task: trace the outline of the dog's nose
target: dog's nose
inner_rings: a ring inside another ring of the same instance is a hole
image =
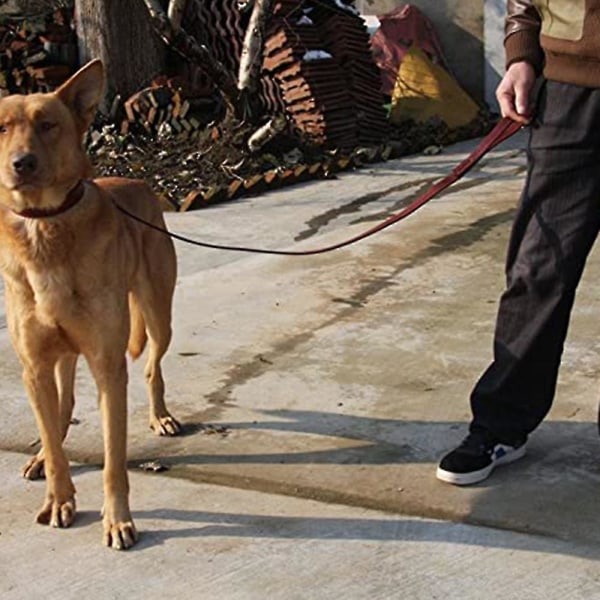
[[[19,175],[27,176],[33,174],[37,168],[38,164],[37,157],[32,153],[19,153],[13,157],[12,165],[15,172]]]

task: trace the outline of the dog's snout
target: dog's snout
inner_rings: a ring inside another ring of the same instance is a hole
[[[35,154],[31,153],[19,153],[14,156],[12,162],[13,169],[18,175],[25,176],[33,174],[36,170],[38,165],[38,160]]]

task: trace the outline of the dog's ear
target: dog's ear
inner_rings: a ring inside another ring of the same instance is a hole
[[[99,103],[104,93],[104,70],[102,62],[97,59],[88,63],[78,71],[54,92],[59,99],[70,108],[77,120],[82,133],[89,127],[93,120]]]

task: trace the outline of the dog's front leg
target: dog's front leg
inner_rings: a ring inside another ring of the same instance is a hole
[[[110,362],[104,358],[90,361],[90,367],[95,377],[98,386],[104,438],[104,492],[105,496],[103,510],[104,544],[115,549],[126,549],[134,545],[137,540],[137,533],[130,512],[128,495],[129,489],[126,460],[127,416],[127,368],[124,355],[119,359]]]
[[[61,434],[63,442],[67,434],[71,421],[74,404],[74,387],[75,373],[77,358],[77,354],[68,354],[60,357],[55,368],[55,379],[58,391]],[[38,453],[27,462],[23,469],[22,473],[25,478],[31,480],[41,479],[45,477],[44,468],[44,450],[43,446]]]
[[[73,522],[75,515],[75,489],[71,479],[69,466],[67,458],[62,447],[62,434],[60,423],[57,386],[55,382],[53,365],[49,364],[25,366],[23,376],[24,384],[35,415],[45,456],[45,467],[47,483],[47,489],[46,500],[36,519],[38,523],[50,525],[54,527],[69,527]]]

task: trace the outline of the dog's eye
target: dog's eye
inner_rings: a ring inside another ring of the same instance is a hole
[[[3,134],[7,132],[7,127],[4,125],[0,125],[0,134]]]
[[[42,121],[39,126],[41,131],[43,132],[47,132],[55,128],[57,125],[56,123],[49,121]]]

